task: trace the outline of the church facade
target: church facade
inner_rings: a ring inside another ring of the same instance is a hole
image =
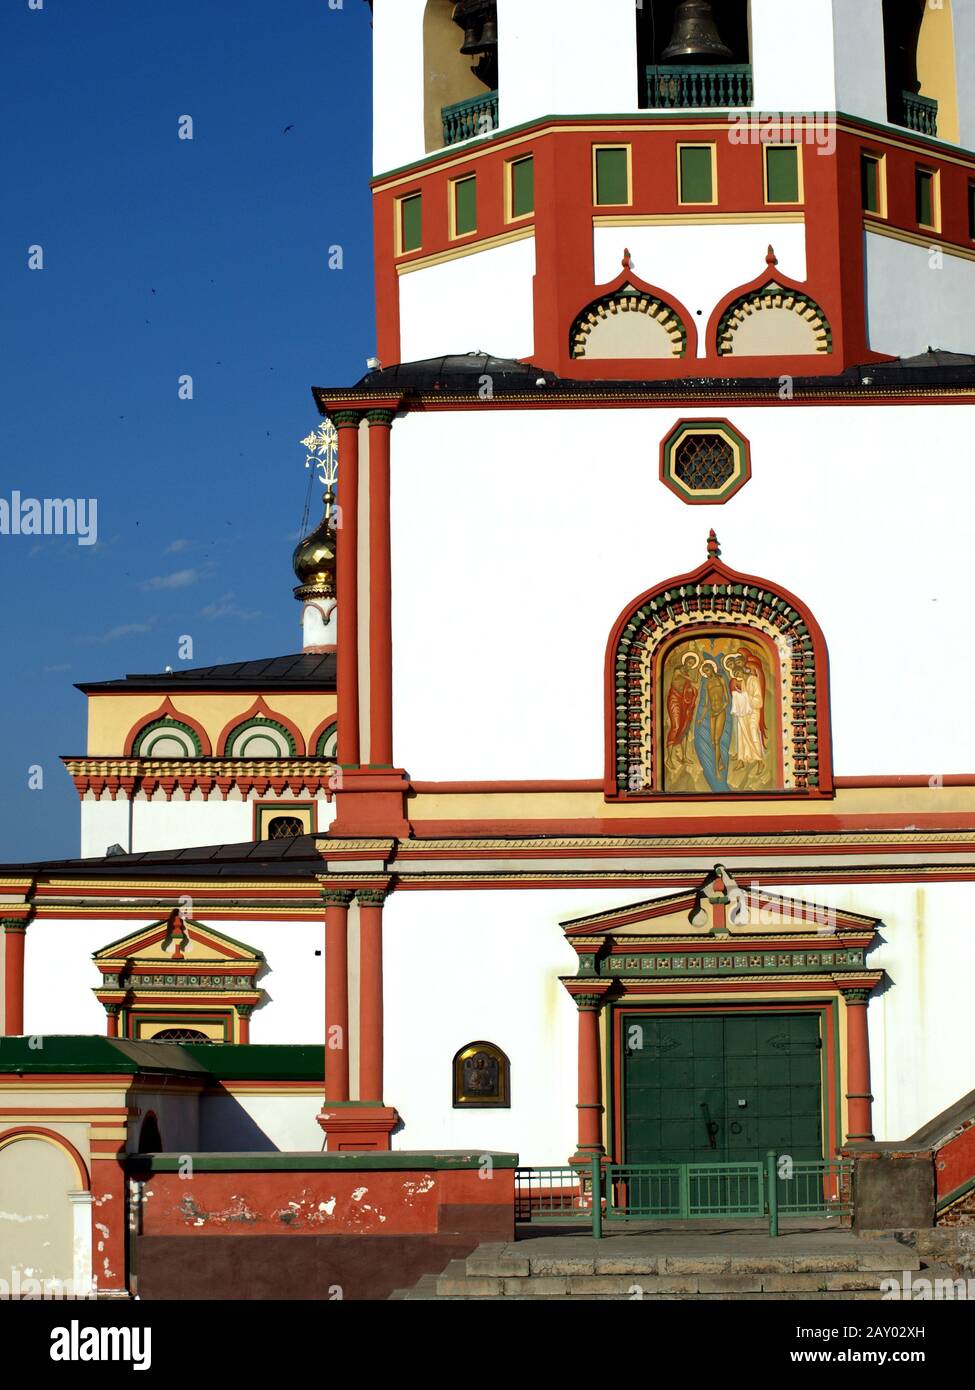
[[[540,0],[374,0],[376,363],[358,384],[314,387],[322,424],[305,442],[326,480],[324,519],[294,554],[306,647],[292,656],[87,685],[88,748],[64,759],[82,802],[82,859],[3,866],[0,1165],[21,1174],[43,1153],[44,1182],[81,1228],[109,1193],[125,1204],[124,1155],[140,1150],[516,1153],[524,1166],[755,1161],[773,1149],[807,1161],[907,1139],[973,1089],[967,990],[975,967],[975,744],[965,698],[975,676],[968,631],[968,428],[975,406],[975,91],[961,79],[975,50],[975,24],[962,4],[763,0],[712,6]],[[938,1187],[938,1212],[970,1213],[975,1162]],[[111,1249],[88,1262],[106,1288],[124,1281],[124,1240],[114,1227]]]

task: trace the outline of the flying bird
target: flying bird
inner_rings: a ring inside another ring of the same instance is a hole
[[[286,126],[282,132],[283,133],[287,133],[295,127],[293,123]]]

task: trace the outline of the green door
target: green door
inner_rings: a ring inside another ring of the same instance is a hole
[[[645,1164],[758,1161],[770,1150],[799,1159],[821,1159],[821,1057],[818,1015],[809,1013],[791,1015],[777,1014],[654,1016],[627,1015],[623,1021],[623,1162]]]

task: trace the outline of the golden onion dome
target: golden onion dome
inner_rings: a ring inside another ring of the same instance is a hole
[[[326,495],[326,508],[322,520],[316,529],[300,541],[293,554],[293,566],[301,590],[313,590],[322,595],[335,596],[336,532],[330,523],[330,509]]]

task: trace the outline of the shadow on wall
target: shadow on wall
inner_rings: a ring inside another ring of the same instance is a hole
[[[203,1152],[278,1152],[278,1146],[265,1132],[234,1095],[218,1084],[201,1098],[199,1147]]]

